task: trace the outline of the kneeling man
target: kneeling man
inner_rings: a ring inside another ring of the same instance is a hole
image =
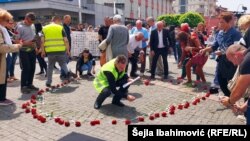
[[[128,87],[125,88],[121,87],[129,81],[129,77],[127,75],[125,71],[127,63],[127,58],[123,55],[119,55],[114,59],[110,60],[110,61],[103,65],[100,71],[95,78],[93,83],[95,88],[99,93],[99,94],[95,102],[94,107],[95,109],[99,109],[101,106],[104,100],[112,94],[113,92],[114,96],[112,102],[112,104],[122,107],[125,105],[120,101],[122,98],[126,98],[127,100],[131,101],[135,100],[135,97],[127,94],[128,92]],[[117,91],[116,87],[120,87]]]

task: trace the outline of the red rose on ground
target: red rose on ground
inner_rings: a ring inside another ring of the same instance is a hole
[[[206,95],[204,96],[209,97],[210,95],[210,93],[206,93]]]
[[[165,111],[161,113],[162,117],[167,117],[167,113]]]
[[[131,124],[131,121],[127,119],[126,121],[125,119],[125,124],[127,125]]]
[[[159,118],[160,116],[160,114],[159,113],[155,113],[155,118]]]
[[[140,122],[144,122],[144,117],[139,117],[136,119]]]
[[[147,78],[144,82],[144,83],[147,87],[150,83],[150,82]]]
[[[69,127],[70,125],[69,121],[67,121],[64,123],[65,127]]]
[[[76,121],[75,124],[76,127],[80,127],[81,126],[81,122],[80,121]]]
[[[150,120],[154,120],[155,117],[152,115],[150,115],[149,118]]]
[[[117,121],[116,120],[112,120],[112,124],[115,125],[117,124]]]

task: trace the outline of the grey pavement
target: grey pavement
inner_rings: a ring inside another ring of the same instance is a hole
[[[147,125],[158,124],[189,125],[193,124],[198,125],[222,124],[245,125],[244,121],[237,119],[230,109],[227,109],[219,103],[217,95],[212,95],[195,106],[190,103],[190,108],[181,110],[176,109],[174,115],[167,114],[167,117],[161,117],[154,120],[149,120],[149,115],[156,113],[160,113],[172,104],[177,105],[186,101],[192,102],[193,97],[205,95],[207,86],[198,88],[190,88],[176,82],[176,78],[180,75],[180,69],[177,69],[177,65],[171,55],[169,60],[170,79],[162,82],[158,76],[156,81],[151,81],[147,87],[143,82],[149,75],[147,72],[142,80],[137,82],[130,87],[129,92],[137,98],[134,102],[123,101],[126,106],[121,108],[111,104],[112,97],[106,99],[99,111],[93,108],[94,102],[98,94],[93,87],[92,80],[87,78],[83,78],[77,81],[74,81],[63,87],[44,94],[44,101],[36,104],[38,113],[42,115],[53,113],[53,117],[60,117],[72,124],[68,127],[55,123],[53,119],[47,117],[46,122],[42,123],[32,117],[30,113],[28,114],[21,108],[22,104],[30,100],[30,95],[20,93],[20,81],[13,82],[8,84],[8,90],[7,97],[15,102],[15,105],[9,106],[0,106],[0,140],[7,141],[15,140],[16,141],[50,141],[57,140],[61,141],[88,140],[97,140],[120,141],[127,140],[127,126],[124,121],[127,119],[131,120],[133,124],[149,124]],[[214,76],[215,60],[209,60],[204,69],[208,82],[211,82]],[[34,85],[44,89],[46,77],[41,76],[35,76]],[[52,84],[57,84],[61,83],[58,71],[54,71]],[[20,68],[17,63],[15,71],[16,76],[20,79]],[[100,125],[91,126],[90,122],[93,120],[100,120]],[[77,120],[82,122],[81,127],[75,127],[73,121]],[[145,122],[138,122],[136,118],[141,115],[145,118]],[[69,65],[72,71],[75,71],[75,63],[73,60]],[[116,125],[111,125],[112,119],[117,121]],[[38,64],[36,71],[37,73],[39,70]],[[100,69],[98,65],[97,71]]]

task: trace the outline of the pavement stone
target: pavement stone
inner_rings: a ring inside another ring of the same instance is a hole
[[[100,110],[93,109],[94,102],[98,94],[93,88],[92,80],[84,78],[73,82],[62,88],[53,90],[51,93],[44,94],[44,103],[38,102],[37,107],[39,113],[49,113],[53,112],[53,115],[62,117],[66,120],[81,120],[82,126],[77,128],[71,123],[70,127],[61,126],[57,124],[52,120],[48,120],[43,124],[33,118],[31,114],[26,114],[21,107],[23,103],[30,100],[30,95],[20,94],[20,81],[15,82],[8,84],[8,90],[7,97],[16,103],[10,106],[0,106],[0,134],[1,140],[10,141],[8,140],[27,141],[48,141],[70,139],[74,140],[74,137],[79,137],[88,136],[102,140],[115,141],[120,141],[127,140],[127,125],[124,124],[124,120],[128,119],[132,120],[132,124],[143,124],[150,125],[155,124],[174,125],[178,124],[183,125],[197,124],[199,125],[222,124],[245,125],[243,121],[237,119],[230,109],[224,108],[218,101],[217,95],[212,95],[205,100],[201,100],[200,104],[195,106],[191,105],[190,108],[176,111],[175,115],[169,115],[165,118],[157,118],[153,121],[149,120],[148,115],[157,112],[161,112],[165,110],[168,105],[173,104],[177,105],[186,100],[190,101],[199,94],[205,94],[207,90],[200,88],[190,88],[181,84],[177,84],[175,80],[179,75],[181,70],[177,69],[177,65],[171,55],[168,59],[169,63],[170,79],[166,81],[162,81],[157,75],[157,81],[152,81],[149,86],[144,86],[143,81],[151,76],[147,73],[142,80],[137,82],[130,87],[129,92],[137,98],[134,102],[122,101],[127,106],[120,108],[111,104],[112,97],[107,98],[104,102]],[[204,69],[206,76],[208,82],[212,81],[216,62],[213,60],[208,60]],[[45,88],[45,77],[36,75],[33,84],[41,88]],[[62,83],[59,79],[59,71],[55,71],[53,77],[53,84]],[[90,126],[90,120],[99,119],[102,124],[95,126]],[[20,69],[17,63],[15,71],[16,76],[20,79]],[[145,122],[139,122],[135,119],[139,116],[145,116]],[[68,65],[74,73],[75,61],[73,61]],[[112,125],[111,122],[114,118],[118,121],[117,125]],[[170,83],[169,80],[173,80],[174,84]],[[37,72],[40,70],[37,64]],[[101,68],[97,65],[97,71]],[[210,86],[209,82],[206,86]],[[192,77],[195,78],[194,74]]]

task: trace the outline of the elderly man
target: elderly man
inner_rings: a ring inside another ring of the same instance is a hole
[[[122,25],[122,17],[119,15],[115,15],[113,18],[113,22],[114,24],[110,26],[106,40],[107,44],[110,44],[111,42],[111,49],[113,58],[114,58],[119,55],[126,55],[124,56],[128,57],[128,52],[127,47],[129,40],[129,35],[128,30],[126,26]]]
[[[148,45],[150,48],[150,36],[153,30],[155,30],[157,28],[155,22],[154,18],[152,17],[148,17],[146,20],[148,25],[150,26],[148,34],[149,39],[148,41]],[[163,63],[161,58],[160,57],[157,61],[157,65],[156,72],[157,74],[161,74],[163,71]],[[152,60],[153,56],[149,55],[149,69],[151,69],[152,64]]]
[[[143,26],[142,28],[142,22],[141,20],[137,20],[136,23],[136,28],[135,26],[132,30],[132,34],[137,34],[135,33],[141,32],[143,34],[144,38],[142,40],[141,47],[142,47],[139,51],[139,49],[136,50],[137,54],[141,49],[141,51],[144,55],[143,56],[143,61],[141,61],[140,77],[141,76],[143,76],[145,71],[146,61],[146,53],[147,45],[148,37],[149,39],[147,28],[146,30]]]
[[[164,77],[162,78],[167,79],[168,77],[168,65],[167,56],[169,47],[170,39],[169,31],[166,29],[164,29],[164,26],[162,21],[158,21],[160,22],[157,22],[157,29],[153,30],[150,37],[150,45],[151,53],[150,51],[151,56],[153,56],[152,64],[151,69],[151,79],[155,79],[155,73],[157,61],[160,55],[161,55],[163,61],[164,69]]]
[[[110,96],[113,92],[114,96],[112,102],[112,104],[116,105],[123,108],[124,104],[120,101],[123,97],[130,101],[136,100],[135,99],[135,97],[127,94],[128,88],[128,87],[123,88],[123,85],[127,83],[129,80],[129,78],[126,73],[125,70],[127,63],[127,58],[123,55],[119,55],[114,59],[110,60],[110,61],[103,65],[100,71],[95,78],[93,83],[95,88],[98,92],[99,94],[95,102],[94,107],[95,109],[99,109],[106,98]],[[120,87],[117,91],[116,87]]]
[[[137,63],[138,59],[139,51],[135,50],[138,48],[141,49],[142,47],[142,41],[144,37],[143,33],[142,32],[138,32],[132,35],[130,35],[128,46],[128,51],[129,61],[130,61],[132,66],[130,74],[130,77],[137,77],[138,75],[136,74],[137,68]]]
[[[250,85],[250,51],[248,50],[246,50],[246,48],[240,45],[236,44],[232,45],[228,48],[226,53],[228,60],[232,62],[235,65],[240,65],[239,68],[239,75],[235,85],[231,92],[231,95],[228,97],[223,97],[221,101],[223,105],[227,106],[231,106],[235,104],[237,101],[241,99],[246,92]],[[241,107],[246,110],[247,110],[247,125],[250,125],[250,101],[248,96],[247,106],[245,103],[244,107]],[[244,55],[245,53],[245,57]]]

